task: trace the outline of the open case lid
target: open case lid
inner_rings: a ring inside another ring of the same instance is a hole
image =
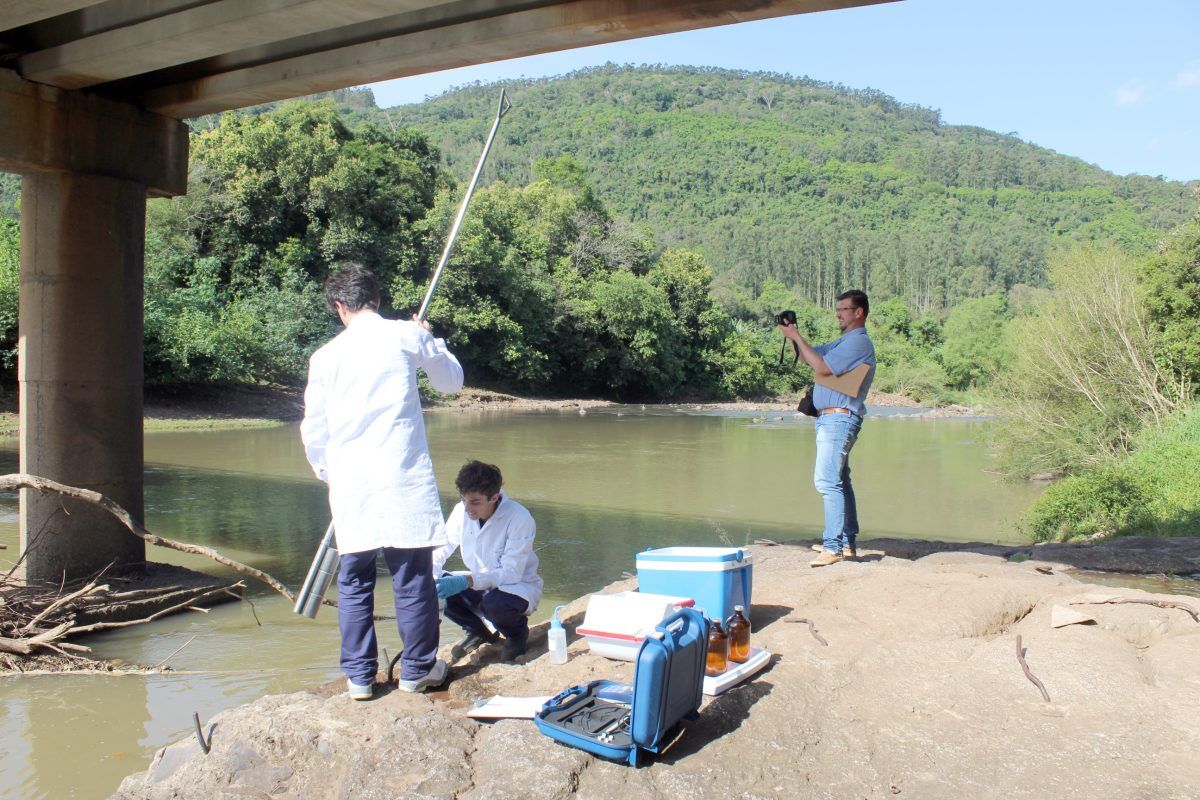
[[[700,612],[690,608],[684,608],[663,620],[642,643],[637,656],[634,677],[630,730],[632,741],[639,746],[655,750],[663,734],[680,719],[698,710],[702,700],[703,681],[708,639],[708,622]]]

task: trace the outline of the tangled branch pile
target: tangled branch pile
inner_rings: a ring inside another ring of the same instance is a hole
[[[50,587],[40,588],[11,585],[7,577],[0,582],[0,653],[29,656],[49,651],[70,660],[88,660],[74,654],[90,652],[90,648],[66,640],[71,637],[103,630],[141,624],[185,609],[198,609],[197,605],[223,595],[239,598],[235,591],[245,587],[242,582],[212,586],[171,586],[121,591],[120,583],[132,583],[133,579],[112,577],[104,584],[99,576],[77,587]],[[19,669],[10,659],[4,658],[8,669]]]

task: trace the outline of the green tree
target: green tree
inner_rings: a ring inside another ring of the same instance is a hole
[[[964,300],[950,311],[942,330],[943,341],[938,351],[938,356],[952,387],[962,389],[987,385],[1000,370],[1008,357],[1006,330],[1010,316],[1007,297],[1001,293]]]
[[[1170,234],[1159,251],[1145,262],[1141,277],[1144,297],[1151,323],[1162,337],[1161,366],[1171,373],[1179,375],[1194,387],[1200,386],[1200,209],[1193,219]]]
[[[369,122],[351,129],[332,103],[295,102],[258,114],[225,114],[215,126],[193,137],[188,196],[149,203],[145,284],[146,380],[153,385],[216,381],[298,381],[304,377],[308,354],[332,332],[332,320],[323,307],[319,288],[331,263],[345,259],[362,260],[387,280],[411,270],[421,255],[414,228],[432,205],[437,180],[436,155],[422,136],[408,129],[386,132]]]
[[[1159,424],[1183,404],[1187,390],[1159,367],[1162,345],[1137,294],[1138,264],[1119,250],[1078,247],[1059,253],[1051,264],[1052,292],[1035,302],[1036,313],[1014,320],[1012,328],[1012,359],[993,385],[1003,421],[995,429],[1006,469],[1017,476],[1040,472],[1071,473],[1102,466],[1129,452],[1141,431]]]

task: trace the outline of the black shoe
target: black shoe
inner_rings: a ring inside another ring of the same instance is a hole
[[[527,649],[528,631],[526,630],[522,635],[505,640],[501,653],[501,661],[507,663],[515,663],[516,659],[525,654]]]
[[[473,632],[469,632],[466,637],[453,645],[451,649],[451,657],[456,661],[461,659],[481,646],[485,644],[491,644],[499,641],[499,636],[494,633],[488,633],[483,635]]]

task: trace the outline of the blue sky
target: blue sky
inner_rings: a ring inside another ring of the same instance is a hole
[[[981,126],[1074,156],[1121,175],[1134,172],[1177,180],[1200,179],[1200,0],[904,0],[896,3],[795,16],[554,53],[374,84],[377,100],[382,107],[415,102],[463,83],[550,76],[609,62],[621,64],[682,64],[780,72],[854,87],[878,89],[903,101],[941,110],[944,122]]]

